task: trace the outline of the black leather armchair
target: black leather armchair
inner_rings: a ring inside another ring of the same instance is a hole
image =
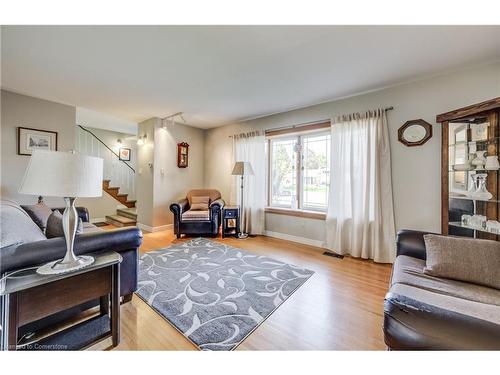
[[[198,189],[196,190],[191,190],[187,195],[187,197],[175,202],[170,205],[170,210],[174,215],[173,223],[174,225],[174,232],[179,239],[182,234],[195,235],[208,235],[214,237],[218,235],[221,222],[221,212],[225,202],[221,198],[219,191],[211,189]],[[190,210],[190,201],[192,196],[206,196],[210,197],[210,202],[208,211],[206,217],[201,219],[187,219],[184,214]]]

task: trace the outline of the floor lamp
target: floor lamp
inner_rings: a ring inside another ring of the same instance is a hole
[[[249,162],[243,162],[239,161],[235,163],[233,168],[232,175],[241,176],[241,195],[240,214],[240,218],[242,222],[239,224],[241,225],[245,219],[244,216],[244,207],[243,205],[244,201],[243,197],[244,183],[244,176],[249,175],[254,175],[253,168]],[[238,238],[247,238],[249,234],[240,229],[240,233],[238,233]]]
[[[103,159],[69,152],[62,152],[43,150],[34,150],[29,163],[19,191],[22,194],[39,195],[64,198],[66,205],[62,218],[63,231],[66,243],[66,253],[63,259],[50,262],[38,268],[36,273],[43,274],[59,274],[69,272],[89,266],[94,262],[94,258],[90,256],[75,256],[74,251],[74,241],[79,219],[75,207],[75,201],[77,197],[98,197],[102,195]]]

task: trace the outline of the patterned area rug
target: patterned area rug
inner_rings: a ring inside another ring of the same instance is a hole
[[[136,293],[202,350],[231,350],[235,348],[299,287],[315,272],[268,258],[264,256],[260,256],[220,243],[201,238],[197,238],[184,243],[146,253],[139,260],[139,288]]]

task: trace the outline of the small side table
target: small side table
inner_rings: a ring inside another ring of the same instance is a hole
[[[227,236],[233,236],[237,237],[240,232],[240,210],[239,206],[225,206],[222,210],[222,237],[224,238]],[[228,221],[232,219],[235,220],[236,226],[228,226]]]
[[[9,276],[0,282],[0,294],[2,309],[2,331],[0,346],[2,350],[13,350],[31,348],[34,344],[35,348],[82,349],[106,338],[112,337],[112,345],[117,346],[120,340],[120,264],[122,260],[121,255],[115,252],[91,254],[95,259],[93,264],[85,268],[68,273],[53,275],[43,275],[37,274],[35,269],[28,269]],[[100,314],[89,319],[32,343],[18,343],[18,328],[26,324],[94,299],[100,299]],[[78,336],[78,343],[72,342],[71,336]],[[67,334],[76,330],[77,334]]]

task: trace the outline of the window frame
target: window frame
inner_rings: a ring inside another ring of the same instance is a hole
[[[287,129],[266,132],[267,160],[267,206],[266,211],[272,213],[303,217],[307,217],[317,219],[325,219],[327,210],[327,206],[325,209],[304,208],[304,202],[303,179],[304,175],[303,156],[303,140],[305,136],[326,134],[324,135],[329,135],[331,126],[330,122],[323,122],[314,124],[294,127]],[[272,140],[286,140],[288,139],[296,139],[300,149],[296,156],[296,161],[295,170],[296,186],[297,208],[275,205],[272,204],[272,175],[273,153]]]

